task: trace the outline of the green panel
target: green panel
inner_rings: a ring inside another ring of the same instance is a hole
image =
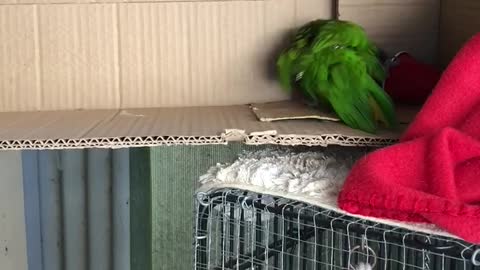
[[[130,152],[130,208],[131,256],[131,270],[152,270],[152,219],[151,202],[152,198],[151,185],[150,152],[149,148],[132,148]]]
[[[152,193],[153,249],[153,269],[157,270],[170,269],[181,270],[193,269],[193,222],[194,204],[193,197],[199,176],[207,172],[209,168],[220,162],[232,162],[242,150],[253,148],[240,144],[230,144],[228,145],[156,147],[152,149],[152,165],[153,189]]]
[[[150,152],[146,149],[132,149],[131,156],[131,199],[132,263],[132,270],[188,270],[193,269],[193,226],[194,202],[193,198],[199,176],[207,172],[210,167],[220,163],[233,162],[243,150],[264,148],[268,146],[249,146],[237,143],[226,145],[186,146],[162,146],[150,148]],[[325,151],[325,148],[294,147],[298,150],[304,149]]]

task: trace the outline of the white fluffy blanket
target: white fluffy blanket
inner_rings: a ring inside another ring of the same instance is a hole
[[[242,153],[235,162],[228,164],[219,164],[209,169],[207,173],[200,177],[201,186],[198,191],[203,192],[224,188],[235,188],[300,201],[341,213],[351,215],[338,208],[337,203],[337,198],[347,175],[356,160],[364,154],[364,150],[352,149],[348,151],[329,151],[315,152],[311,151],[303,152],[295,152],[286,150],[270,149]],[[361,216],[357,216],[372,221],[431,234],[454,237],[430,225],[405,223]]]
[[[303,152],[299,153],[283,150],[262,150],[264,151],[250,152],[243,153],[233,164],[219,164],[211,169],[199,179],[202,184],[223,183],[239,183],[264,188],[272,191],[306,195],[319,197],[326,196],[337,196],[340,189],[354,161],[354,157],[343,155],[327,154],[320,152]]]

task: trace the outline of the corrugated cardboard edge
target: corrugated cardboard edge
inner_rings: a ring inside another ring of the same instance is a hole
[[[358,137],[347,136],[336,134],[320,135],[278,135],[262,134],[238,136],[238,134],[232,136],[230,132],[226,132],[219,136],[158,136],[136,137],[110,138],[59,139],[39,140],[8,140],[0,141],[0,150],[45,150],[68,149],[102,148],[117,149],[121,148],[142,147],[168,146],[179,145],[225,145],[231,142],[242,142],[248,145],[264,145],[269,144],[273,145],[294,146],[321,146],[325,147],[329,145],[352,146],[359,147],[363,146],[378,147],[388,146],[393,144],[398,141],[394,139],[389,139]]]
[[[146,137],[100,138],[70,139],[28,140],[8,140],[0,141],[0,150],[44,150],[67,149],[103,148],[117,149],[121,148],[140,147],[149,147],[167,145],[198,145],[221,144],[227,144],[227,140],[222,136],[210,136],[206,137],[186,136],[175,137],[171,136],[148,136]]]
[[[358,147],[364,146],[379,147],[389,146],[399,141],[395,139],[352,136],[348,136],[337,134],[327,134],[325,135],[314,135],[310,136],[304,135],[279,135],[275,136],[269,135],[263,135],[247,136],[245,143],[249,145],[260,145],[269,144],[289,146],[321,146],[325,147],[329,145],[349,146]]]

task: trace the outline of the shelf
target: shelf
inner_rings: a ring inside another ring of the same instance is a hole
[[[51,149],[95,147],[106,148],[186,144],[190,145],[225,144],[231,141],[240,141],[251,145],[264,144],[323,146],[331,144],[351,146],[382,146],[394,143],[399,137],[398,133],[382,131],[375,135],[352,129],[338,122],[308,119],[265,122],[260,121],[249,105],[231,106],[172,108],[155,108],[111,110],[56,111],[44,112],[10,112],[0,113],[0,149]]]

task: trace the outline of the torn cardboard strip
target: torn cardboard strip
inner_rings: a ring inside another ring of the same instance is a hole
[[[335,113],[324,110],[320,108],[316,108],[294,101],[282,101],[280,102],[260,103],[251,105],[252,110],[260,121],[265,122],[269,122],[286,120],[307,119],[332,121],[336,122],[341,121]],[[412,122],[420,107],[410,106],[396,106],[397,116],[400,124],[408,124]]]
[[[305,119],[313,119],[333,121],[340,121],[340,119],[333,113],[325,110],[321,110],[321,108],[314,108],[310,106],[305,105],[299,102],[291,101],[282,101],[280,102],[274,102],[259,104],[252,104],[251,107],[253,111],[256,115],[259,120],[264,122],[268,122],[284,120]]]

